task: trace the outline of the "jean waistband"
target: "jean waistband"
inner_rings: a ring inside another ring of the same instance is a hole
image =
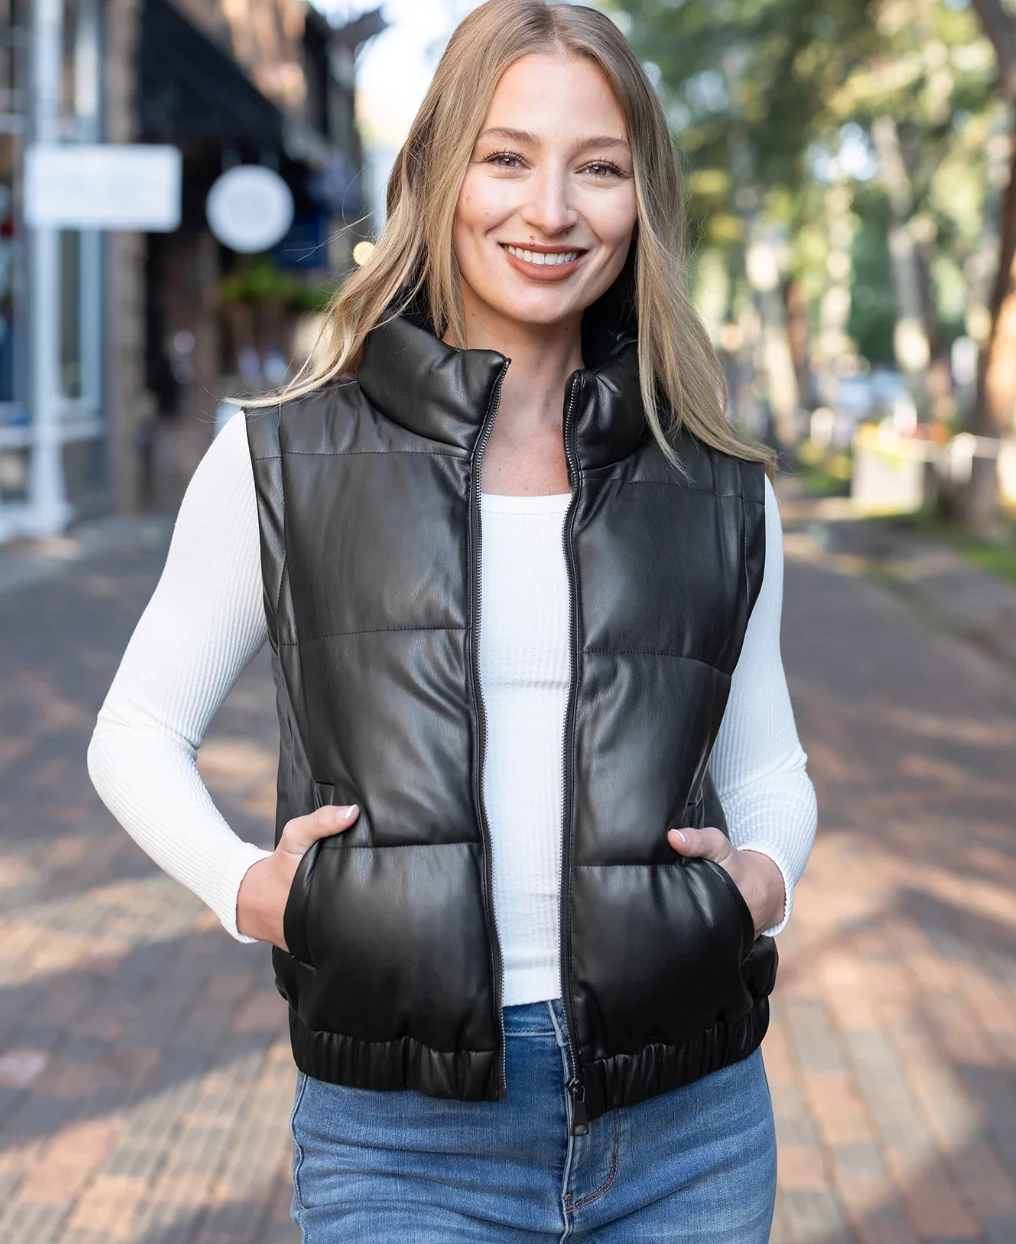
[[[505,1035],[551,1035],[563,1028],[563,1017],[560,998],[550,1000],[502,1007]]]

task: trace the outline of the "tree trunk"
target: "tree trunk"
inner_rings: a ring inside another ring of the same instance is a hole
[[[816,404],[810,361],[807,297],[799,280],[793,277],[785,283],[783,292],[786,311],[788,339],[795,370],[800,404],[806,410],[811,410]]]
[[[1001,212],[999,261],[990,305],[991,327],[988,339],[981,353],[976,396],[971,416],[971,430],[982,435],[997,435],[1011,429],[1016,390],[1016,129],[1010,133],[1010,172]],[[1016,20],[1002,0],[971,0],[985,34],[992,43],[998,61],[1001,93],[1012,107],[1016,106]],[[968,521],[975,525],[989,524],[997,514],[998,500],[997,473],[994,462],[975,461],[970,483],[959,505]]]
[[[912,194],[895,121],[890,116],[880,116],[873,122],[872,133],[879,155],[892,215],[889,237],[890,259],[896,306],[894,341],[895,354],[920,418],[926,418],[928,406],[927,373],[931,352],[926,325],[927,318],[920,257],[911,227],[913,211]]]
[[[1013,413],[1016,408],[1016,132],[1011,137],[1010,178],[1002,204],[999,234],[1001,239],[998,266],[990,303],[991,329],[981,355],[977,395],[971,417],[971,430],[980,435],[997,436],[1011,429]]]
[[[800,405],[797,374],[788,330],[787,309],[784,300],[780,267],[778,240],[773,231],[763,224],[758,215],[753,218],[746,261],[746,272],[754,294],[760,320],[759,369],[766,378],[766,391],[772,415],[775,436],[779,449],[785,452],[793,450],[800,439]]]
[[[800,438],[798,384],[787,329],[786,310],[782,294],[779,249],[772,231],[764,225],[760,215],[766,194],[756,182],[754,153],[745,127],[735,126],[728,136],[733,186],[746,241],[745,266],[760,322],[757,368],[766,379],[766,390],[777,446],[784,451],[792,450]],[[732,100],[742,95],[739,67],[744,49],[730,48],[722,59],[724,75]]]
[[[1010,166],[1009,179],[1001,209],[999,258],[989,306],[991,321],[989,336],[980,354],[976,394],[970,418],[971,431],[982,436],[999,437],[1013,430],[1013,418],[1016,411],[1016,130],[1010,137]],[[971,526],[989,526],[997,514],[998,504],[997,472],[993,461],[978,464],[957,503],[960,514]]]
[[[839,379],[844,372],[851,353],[851,345],[847,332],[851,308],[851,294],[853,278],[852,255],[853,232],[852,210],[853,194],[845,173],[837,159],[833,183],[826,193],[826,231],[829,248],[826,263],[827,282],[820,306],[819,331],[815,352],[815,360],[818,372],[818,396],[824,405],[832,407],[836,404]]]

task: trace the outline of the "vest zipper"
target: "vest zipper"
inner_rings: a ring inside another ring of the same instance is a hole
[[[492,846],[483,793],[483,777],[485,760],[487,720],[480,679],[479,658],[479,643],[482,581],[480,491],[480,468],[483,453],[489,440],[499,407],[504,379],[511,360],[506,358],[494,389],[489,408],[482,425],[473,453],[470,498],[470,529],[473,561],[472,592],[471,662],[475,702],[479,727],[478,744],[478,759],[474,791],[484,850],[484,884],[489,912],[489,937],[491,949],[494,1003],[498,1026],[500,1063],[497,1090],[499,1099],[506,1097],[506,1052],[502,1004],[503,988],[503,964],[497,929],[493,887]]]
[[[578,1049],[575,1037],[574,1010],[570,987],[570,912],[573,786],[571,764],[574,748],[574,723],[578,660],[577,655],[578,633],[576,598],[576,572],[571,538],[580,483],[572,440],[572,424],[578,384],[574,376],[570,383],[563,424],[564,448],[568,473],[573,493],[564,522],[563,538],[569,593],[569,633],[570,679],[563,735],[563,802],[562,857],[560,896],[560,964],[563,1011],[567,1036],[571,1050],[572,1074],[567,1083],[572,1112],[572,1135],[588,1135],[588,1115],[585,1100],[585,1086],[578,1059]]]
[[[568,1080],[566,1085],[571,1099],[572,1109],[572,1135],[588,1135],[588,1115],[585,1103],[585,1085],[574,1076]]]

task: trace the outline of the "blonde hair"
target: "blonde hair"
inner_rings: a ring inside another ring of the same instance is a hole
[[[327,314],[325,362],[299,375],[283,394],[284,400],[307,393],[343,373],[356,370],[367,334],[387,317],[405,310],[418,295],[425,294],[436,335],[461,346],[466,340],[460,277],[452,243],[453,222],[461,185],[498,82],[507,68],[527,54],[552,52],[589,59],[604,73],[622,108],[632,149],[638,218],[634,271],[634,298],[642,395],[646,419],[665,453],[673,460],[672,440],[683,425],[708,445],[742,459],[774,463],[772,451],[741,436],[726,416],[724,377],[710,341],[684,287],[684,209],[677,156],[662,106],[637,56],[607,16],[587,7],[536,0],[487,0],[464,19],[452,36],[392,171],[387,192],[388,220],[368,263],[353,274],[336,294]]]

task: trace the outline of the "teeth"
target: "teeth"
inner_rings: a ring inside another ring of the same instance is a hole
[[[546,253],[540,252],[535,252],[509,245],[505,248],[513,255],[537,266],[560,266],[574,261],[578,256],[579,252]]]

